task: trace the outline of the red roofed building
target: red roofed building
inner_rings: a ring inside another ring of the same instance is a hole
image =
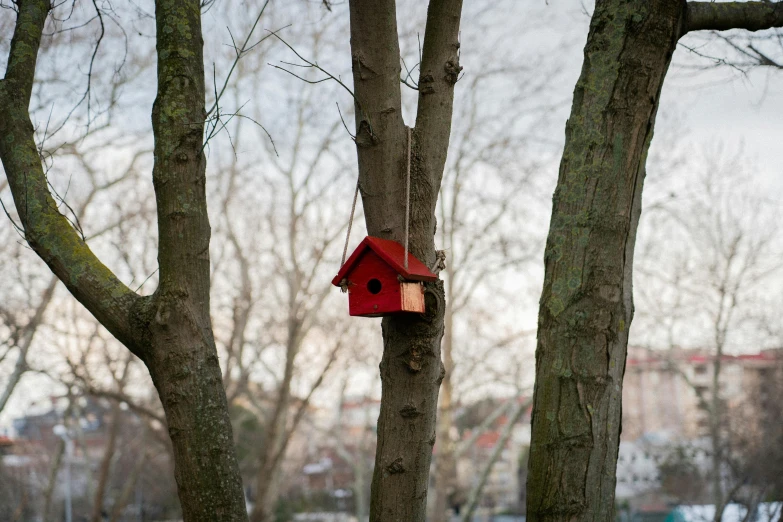
[[[623,389],[623,421],[622,438],[629,441],[638,439],[646,434],[659,434],[674,438],[694,439],[706,435],[708,420],[706,412],[699,407],[698,392],[708,397],[712,387],[714,357],[706,351],[678,349],[671,351],[655,351],[629,346]],[[764,401],[764,383],[776,379],[783,379],[783,349],[779,348],[749,354],[725,355],[721,358],[720,393],[729,408],[737,407],[752,394],[758,394],[758,401]]]
[[[0,435],[0,456],[8,454],[10,450],[13,445],[13,441],[9,437]]]

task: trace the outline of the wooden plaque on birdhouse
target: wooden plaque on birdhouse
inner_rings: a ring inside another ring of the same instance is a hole
[[[408,269],[405,268],[405,254],[403,246],[394,241],[369,236],[364,239],[342,267],[332,282],[335,286],[346,288],[349,295],[349,314],[353,316],[375,317],[404,312],[423,313],[425,309],[422,281],[437,281],[437,276],[412,254],[408,253]]]

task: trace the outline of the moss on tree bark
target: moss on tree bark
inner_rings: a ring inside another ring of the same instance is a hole
[[[585,49],[583,69],[575,89],[571,115],[566,126],[566,141],[557,185],[545,255],[545,281],[540,303],[527,509],[530,521],[607,521],[613,519],[616,461],[620,435],[622,385],[629,329],[633,314],[631,281],[634,241],[640,212],[645,161],[664,77],[678,37],[684,4],[681,0],[658,0],[652,1],[598,0]]]
[[[118,340],[145,362],[163,404],[174,451],[176,481],[185,522],[244,521],[247,515],[218,359],[210,322],[209,225],[206,203],[203,137],[205,99],[200,1],[158,0],[156,6],[158,69],[158,93],[153,109],[153,128],[155,136],[155,159],[153,177],[158,211],[160,284],[153,296],[141,297],[127,287],[97,258],[59,210],[50,192],[35,143],[28,110],[38,51],[50,4],[47,0],[20,0],[6,74],[0,85],[0,154],[27,242],[75,296]]]
[[[527,515],[529,521],[613,521],[616,464],[621,430],[621,398],[630,324],[633,318],[632,271],[635,238],[640,212],[646,160],[664,79],[678,39],[690,30],[742,28],[756,30],[783,25],[783,3],[741,2],[715,3],[678,0],[597,0],[584,52],[583,68],[575,89],[571,114],[566,126],[566,141],[555,194],[545,254],[545,280],[540,302],[531,447],[527,488]]]

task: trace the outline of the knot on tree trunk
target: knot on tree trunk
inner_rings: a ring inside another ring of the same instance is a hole
[[[444,78],[448,83],[452,85],[456,84],[459,78],[459,74],[464,68],[458,64],[460,63],[456,59],[447,61],[444,67],[446,74]]]
[[[155,315],[155,321],[158,325],[165,326],[168,324],[170,316],[170,310],[169,305],[164,301],[160,301],[157,311]]]
[[[409,357],[406,362],[408,368],[410,372],[414,373],[418,373],[422,368],[423,364],[423,357],[421,351],[415,347],[412,347],[409,353]]]
[[[391,474],[396,474],[405,473],[406,469],[403,464],[403,460],[402,457],[399,457],[396,459],[386,467],[387,472]]]
[[[370,123],[366,120],[360,121],[355,140],[356,145],[360,147],[369,147],[377,144],[379,141],[373,132]]]
[[[400,411],[400,415],[404,418],[415,418],[421,415],[421,414],[415,406],[411,404],[404,406]]]
[[[420,94],[424,95],[431,94],[435,92],[434,83],[434,78],[431,74],[427,74],[420,77],[418,86]]]

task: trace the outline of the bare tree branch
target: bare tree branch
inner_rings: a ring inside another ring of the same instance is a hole
[[[0,133],[10,139],[0,140],[0,154],[28,243],[49,266],[76,298],[124,344],[131,345],[129,313],[138,296],[119,280],[106,266],[102,264],[58,210],[50,192],[32,132],[32,126],[27,109],[31,95],[35,68],[43,28],[49,9],[49,1],[40,0],[21,3],[13,39],[5,78],[0,82]]]
[[[682,34],[702,30],[719,30],[743,29],[751,31],[756,31],[783,26],[783,2],[763,2],[759,1],[739,2],[698,2],[688,1]]]

